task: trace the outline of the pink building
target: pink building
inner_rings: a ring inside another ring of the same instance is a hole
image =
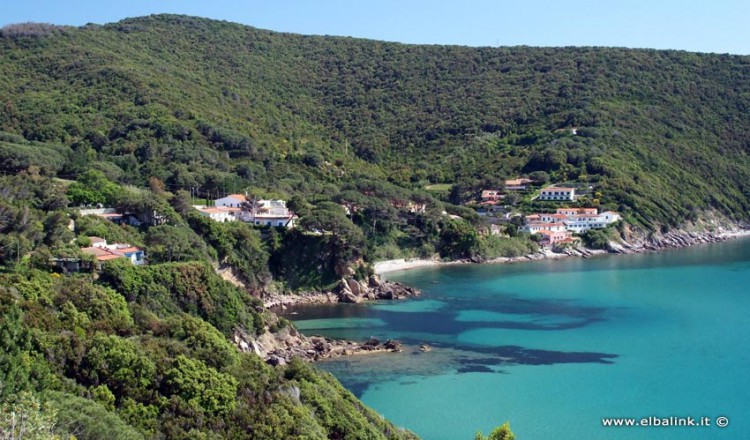
[[[544,246],[551,246],[557,243],[563,242],[570,238],[570,233],[566,231],[556,231],[542,230],[537,233],[543,236],[540,243]]]

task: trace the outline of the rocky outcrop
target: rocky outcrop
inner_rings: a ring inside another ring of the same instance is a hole
[[[283,310],[288,306],[299,304],[316,304],[339,303],[339,297],[331,291],[324,292],[302,292],[293,294],[291,293],[269,293],[267,292],[263,294],[263,301],[265,308],[270,309],[279,308]]]
[[[360,281],[350,277],[342,277],[332,291],[316,292],[304,292],[297,294],[266,294],[264,298],[264,304],[266,308],[283,308],[296,304],[311,304],[334,303],[340,302],[345,303],[359,303],[370,300],[397,300],[419,295],[421,291],[397,282],[383,281],[376,275],[372,275],[366,280]]]
[[[666,233],[652,234],[642,237],[634,235],[625,240],[609,243],[609,251],[613,253],[627,254],[657,251],[669,248],[680,248],[695,245],[725,241],[740,233],[744,230],[738,228],[731,230],[706,231],[674,230]]]
[[[397,282],[383,281],[376,275],[371,275],[367,281],[358,281],[351,278],[342,278],[339,282],[334,292],[339,298],[339,302],[356,303],[368,300],[374,300],[378,299],[385,300],[403,299],[419,295],[421,291]]]
[[[310,361],[368,353],[397,352],[402,350],[401,342],[393,340],[382,341],[372,338],[364,342],[331,339],[318,336],[305,336],[291,325],[281,325],[278,316],[273,313],[267,313],[264,317],[267,321],[266,331],[262,335],[252,336],[238,330],[234,334],[233,341],[242,352],[253,352],[267,361],[270,365],[279,366],[286,365],[294,356]],[[378,276],[374,275],[360,282],[352,277],[342,277],[333,290],[324,292],[310,292],[295,294],[265,294],[264,303],[266,308],[285,308],[293,304],[350,303],[358,303],[370,300],[388,300],[401,299],[418,295],[420,291],[400,283],[381,280]],[[279,329],[271,332],[270,328]]]
[[[361,342],[338,340],[317,336],[305,336],[292,326],[288,325],[274,333],[267,331],[259,336],[251,336],[241,331],[235,331],[233,338],[234,343],[241,351],[254,353],[261,357],[269,364],[275,366],[283,366],[290,362],[292,358],[296,357],[309,361],[316,361],[324,359],[363,354],[390,352],[398,352],[402,350],[402,346],[399,341],[389,340],[382,342],[374,338]]]

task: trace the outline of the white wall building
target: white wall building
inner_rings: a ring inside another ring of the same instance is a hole
[[[203,216],[215,221],[221,222],[225,222],[234,221],[238,220],[239,212],[240,212],[239,208],[230,208],[223,206],[218,206],[216,207],[204,207],[198,208],[199,213]]]
[[[537,233],[542,230],[548,230],[554,232],[559,228],[553,228],[549,225],[563,226],[563,230],[566,230],[577,233],[582,233],[591,229],[600,229],[621,219],[621,217],[617,212],[609,211],[598,213],[596,208],[564,208],[559,210],[554,214],[533,214],[526,217],[526,222],[525,231],[531,233]]]
[[[219,207],[242,208],[243,203],[249,202],[246,196],[241,194],[231,194],[227,196],[216,200],[215,199],[214,206]]]
[[[524,231],[533,234],[538,233],[544,230],[554,232],[561,232],[566,230],[566,225],[562,223],[543,223],[530,223],[524,226]]]
[[[548,187],[541,190],[541,192],[539,196],[539,200],[548,201],[573,201],[575,198],[575,188],[555,187]]]
[[[202,215],[206,216],[216,221],[230,221],[239,220],[259,226],[267,226],[293,228],[297,217],[288,209],[284,200],[254,200],[240,194],[231,194],[227,196],[214,201],[215,207],[197,207]]]
[[[243,220],[259,226],[268,226],[293,228],[296,217],[286,206],[286,202],[282,200],[258,200],[252,208],[248,211],[242,212]]]

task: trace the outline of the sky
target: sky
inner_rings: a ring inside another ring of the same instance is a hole
[[[0,0],[0,25],[30,21],[79,26],[89,23],[103,24],[131,17],[160,13],[176,13],[231,21],[271,30],[304,34],[348,36],[406,43],[482,46],[608,46],[681,50],[750,55],[750,1],[746,0],[433,0],[130,0],[111,1],[103,0]]]

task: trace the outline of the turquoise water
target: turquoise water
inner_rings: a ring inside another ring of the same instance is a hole
[[[305,333],[352,339],[371,337],[400,339],[408,346],[403,353],[359,357],[320,363],[361,399],[396,424],[412,430],[428,440],[471,439],[477,430],[487,431],[508,420],[519,439],[737,439],[750,437],[750,240],[744,239],[725,243],[645,255],[617,256],[505,265],[468,265],[394,273],[388,277],[424,290],[420,299],[388,303],[297,308],[290,316]],[[652,417],[729,417],[729,427],[602,427],[602,417]],[[423,354],[417,348],[423,342],[434,348]]]

